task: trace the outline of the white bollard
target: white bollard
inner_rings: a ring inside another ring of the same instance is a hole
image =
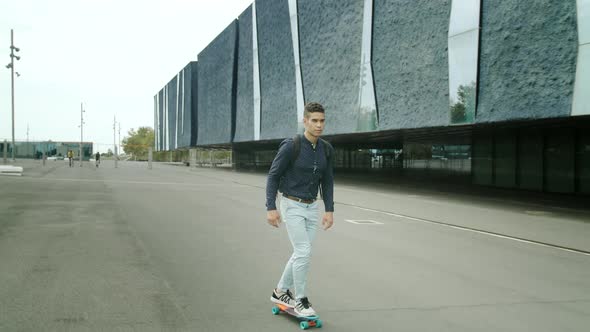
[[[189,150],[190,156],[190,167],[192,168],[196,168],[197,166],[197,149],[191,149]]]

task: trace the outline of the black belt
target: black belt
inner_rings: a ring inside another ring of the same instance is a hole
[[[296,201],[301,203],[310,204],[316,201],[316,199],[303,199],[296,197],[287,195],[283,193],[283,197]]]

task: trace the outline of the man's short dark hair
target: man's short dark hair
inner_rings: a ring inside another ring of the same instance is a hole
[[[318,112],[321,113],[325,113],[325,111],[323,107],[320,103],[314,102],[310,102],[306,104],[304,108],[304,117],[309,117],[309,114]]]

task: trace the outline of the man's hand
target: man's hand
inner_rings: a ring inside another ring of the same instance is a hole
[[[277,210],[270,210],[268,211],[267,212],[267,222],[272,226],[278,228],[281,221],[281,219],[280,215]]]
[[[333,225],[333,212],[326,212],[324,215],[322,222],[323,229],[326,230],[332,227]]]

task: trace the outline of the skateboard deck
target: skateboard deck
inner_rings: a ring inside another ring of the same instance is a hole
[[[297,318],[300,322],[300,329],[305,330],[311,327],[315,327],[320,328],[322,327],[322,322],[317,315],[313,316],[300,316],[296,313],[294,309],[281,304],[274,303],[272,310],[273,315],[277,315],[281,312],[284,312],[288,314]]]

